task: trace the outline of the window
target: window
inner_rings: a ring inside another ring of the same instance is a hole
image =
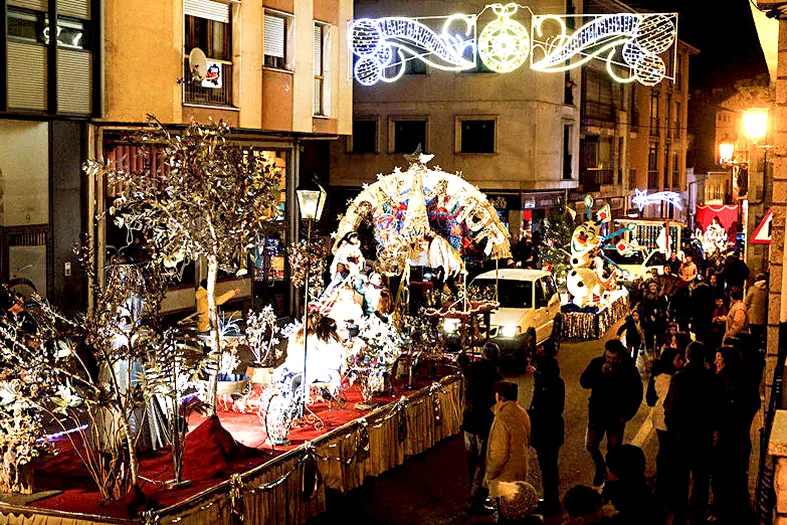
[[[264,40],[263,44],[264,56],[264,67],[293,71],[293,55],[290,43],[291,41],[291,33],[294,29],[294,16],[284,13],[266,10],[264,16]]]
[[[495,145],[496,121],[493,119],[459,119],[460,131],[460,153],[495,153]]]
[[[212,0],[184,0],[184,78],[191,78],[187,55],[195,48],[203,50],[208,60],[208,77],[202,82],[184,82],[184,103],[211,106],[232,106],[232,33],[229,4]]]
[[[571,124],[564,124],[563,129],[563,180],[571,180],[573,173],[573,127]]]
[[[676,150],[673,154],[673,160],[672,183],[672,188],[676,190],[676,191],[680,191],[681,184],[680,183],[680,173],[679,154]]]
[[[614,117],[613,104],[612,81],[607,75],[588,69],[586,73],[585,81],[583,85],[585,96],[583,100],[583,109],[582,113],[585,118],[612,121]]]
[[[564,73],[564,104],[569,105],[573,105],[574,101],[573,88],[575,84],[571,78],[571,73],[568,69]]]
[[[680,102],[676,102],[675,107],[675,111],[676,111],[675,115],[674,134],[674,138],[680,138],[682,130],[681,129],[682,111],[682,107]]]
[[[330,26],[319,22],[314,21],[313,58],[314,87],[313,112],[314,116],[328,116],[330,113],[330,83],[329,79],[330,53]]]
[[[651,136],[659,136],[659,93],[655,89],[651,89],[650,116],[650,132]]]
[[[622,186],[623,182],[623,173],[625,165],[624,150],[624,141],[623,137],[619,137],[618,140],[617,154],[618,160],[618,167],[617,184]]]
[[[353,119],[353,127],[352,136],[349,140],[348,148],[348,152],[353,153],[378,153],[377,144],[377,119]]]
[[[427,68],[426,63],[419,59],[410,59],[405,62],[405,74],[410,75],[421,75],[427,73]]]
[[[653,189],[659,188],[658,165],[658,143],[651,143],[649,147],[648,160],[648,188]]]
[[[500,280],[496,282],[494,279],[484,279],[473,280],[472,285],[477,286],[484,292],[488,293],[491,292],[494,298],[495,287],[497,283],[497,297],[501,308],[532,308],[533,288],[533,281]]]
[[[414,153],[420,144],[423,151],[428,151],[427,132],[427,127],[428,121],[425,119],[394,119],[392,122],[392,153]]]
[[[12,9],[8,9],[8,40],[26,43],[49,44],[49,19],[47,14],[39,12],[31,12]],[[89,49],[88,33],[83,22],[64,18],[58,16],[58,47],[74,49]]]
[[[679,91],[683,89],[683,54],[678,54],[677,66],[675,74],[675,89]]]

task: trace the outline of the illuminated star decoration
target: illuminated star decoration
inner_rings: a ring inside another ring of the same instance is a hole
[[[671,204],[681,211],[683,207],[680,194],[676,192],[668,191],[664,191],[651,194],[647,194],[647,191],[641,191],[635,188],[635,195],[632,199],[632,204],[638,207],[640,212],[648,205],[662,202],[666,202]]]
[[[405,158],[411,167],[416,164],[425,165],[434,158],[434,154],[426,154],[422,152],[422,147],[420,142],[416,150],[413,154],[406,154],[402,156]]]

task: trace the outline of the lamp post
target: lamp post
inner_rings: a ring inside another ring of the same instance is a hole
[[[302,219],[306,220],[307,226],[307,251],[311,241],[311,232],[313,220],[317,220],[321,217],[327,194],[323,188],[318,184],[316,190],[298,189],[296,191],[300,211]],[[301,383],[303,399],[302,416],[306,414],[306,407],[308,399],[307,372],[308,338],[308,329],[309,285],[310,271],[309,258],[307,255],[305,263],[306,265],[305,271],[304,294],[303,331],[304,336],[303,349],[304,353],[303,372]]]
[[[749,185],[747,180],[747,211],[756,214],[759,210],[751,210],[752,206],[758,207],[764,204],[765,200],[765,189],[767,184],[768,164],[768,150],[773,146],[767,145],[760,145],[759,142],[767,135],[768,119],[768,109],[751,109],[744,112],[742,116],[744,132],[746,136],[751,142],[754,147],[764,149],[763,168],[762,184],[761,189],[762,193],[762,197],[755,201],[748,199],[748,195]],[[747,239],[747,246],[745,251],[747,263],[749,263],[748,253],[750,244]],[[748,216],[747,212],[746,223],[747,238],[749,231]],[[751,163],[750,168],[756,164]],[[751,254],[754,256],[757,250]]]

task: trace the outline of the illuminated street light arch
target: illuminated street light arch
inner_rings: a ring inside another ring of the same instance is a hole
[[[673,62],[673,76],[667,76],[666,61],[661,57],[670,50],[676,53],[677,29],[677,14],[626,13],[602,15],[536,15],[530,9],[530,31],[514,18],[521,6],[510,3],[488,5],[479,13],[417,18],[398,17],[364,18],[352,21],[350,27],[350,48],[355,57],[354,76],[361,85],[369,86],[382,82],[394,82],[403,75],[407,60],[420,60],[434,68],[449,71],[464,71],[476,68],[479,61],[493,72],[506,73],[516,70],[530,58],[530,69],[544,72],[560,72],[580,67],[593,59],[604,61],[609,74],[615,81],[623,83],[637,82],[651,87],[666,79],[673,79],[677,60]],[[479,17],[489,9],[497,16],[479,31]],[[568,28],[567,19],[579,21],[579,27],[571,33]],[[438,29],[431,27],[441,22]]]

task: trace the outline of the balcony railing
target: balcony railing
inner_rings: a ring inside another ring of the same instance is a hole
[[[227,107],[232,107],[232,79],[233,77],[232,64],[228,62],[221,62],[222,70],[221,88],[211,88],[203,87],[200,83],[192,82],[188,82],[184,83],[184,103],[197,105]],[[190,75],[187,62],[184,66],[184,78],[188,79]]]
[[[615,122],[615,108],[612,104],[608,104],[591,101],[584,101],[582,105],[581,116],[584,119],[598,120],[610,122]]]
[[[579,184],[587,191],[598,191],[601,185],[610,185],[614,184],[614,170],[608,169],[586,169],[580,171]]]

